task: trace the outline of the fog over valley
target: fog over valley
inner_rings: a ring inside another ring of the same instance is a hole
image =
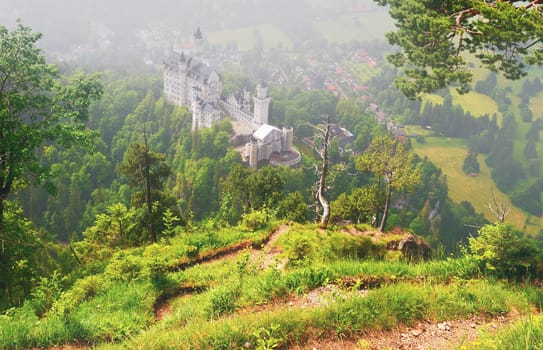
[[[310,43],[325,46],[330,42],[338,42],[384,40],[384,32],[392,28],[392,24],[384,8],[377,6],[372,0],[349,0],[332,2],[308,0],[278,0],[274,1],[254,0],[184,0],[175,2],[164,0],[148,1],[62,0],[45,1],[35,0],[1,0],[0,5],[0,22],[12,27],[19,17],[24,24],[45,35],[39,44],[49,57],[60,61],[99,62],[102,66],[123,64],[117,61],[137,62],[151,59],[159,63],[168,50],[182,42],[200,27],[212,45],[247,50],[260,46],[265,49],[284,48]]]

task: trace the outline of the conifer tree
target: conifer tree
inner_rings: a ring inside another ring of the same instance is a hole
[[[417,0],[375,0],[378,4],[389,7],[390,16],[395,20],[396,30],[386,35],[390,43],[399,47],[400,51],[389,56],[389,61],[402,69],[404,74],[396,79],[396,85],[409,98],[419,97],[421,93],[432,92],[452,84],[456,85],[459,92],[466,92],[470,87],[472,76],[466,54],[476,58],[476,63],[490,70],[501,72],[507,79],[517,79],[525,75],[525,66],[543,63],[543,48],[539,42],[543,37],[543,0],[524,1],[508,0],[471,0],[449,1]]]

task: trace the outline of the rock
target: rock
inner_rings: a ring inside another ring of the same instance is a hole
[[[404,257],[409,261],[417,261],[429,259],[431,254],[431,249],[430,245],[421,238],[410,233],[409,232],[406,236],[399,240],[394,240],[387,243],[386,248],[388,249],[401,251]]]
[[[402,253],[409,261],[414,261],[425,260],[429,258],[431,253],[431,247],[422,239],[412,234],[410,234],[399,242],[398,248]]]

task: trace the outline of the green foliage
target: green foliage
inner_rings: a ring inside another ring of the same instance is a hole
[[[128,282],[136,280],[147,280],[150,276],[149,271],[145,265],[145,261],[139,257],[134,255],[126,255],[122,251],[114,254],[104,272],[104,276],[108,279],[114,281],[119,281]]]
[[[46,63],[44,52],[36,45],[42,34],[35,33],[19,21],[14,30],[10,31],[5,26],[0,26],[0,66],[3,67],[0,77],[2,83],[0,87],[0,141],[0,226],[3,218],[3,208],[4,202],[16,184],[35,182],[43,185],[50,190],[54,190],[54,184],[48,180],[51,174],[49,168],[40,163],[39,157],[42,147],[56,144],[65,148],[77,144],[91,146],[94,134],[86,129],[85,123],[88,118],[88,108],[91,101],[99,98],[102,93],[102,86],[97,77],[85,77],[81,75],[72,78],[69,82],[61,81],[54,67]]]
[[[162,192],[163,188],[162,181],[171,174],[171,169],[165,162],[165,155],[150,151],[146,134],[144,134],[144,144],[133,142],[130,146],[126,153],[123,161],[120,166],[120,171],[130,178],[132,186],[140,187],[141,191],[133,193],[132,200],[134,207],[146,207],[146,216],[145,220],[148,232],[152,242],[157,242],[157,234],[158,226],[156,221],[162,220],[162,213],[156,213],[156,209],[160,208],[165,211],[163,207],[168,201],[168,196]]]
[[[142,229],[137,227],[137,214],[134,208],[128,209],[124,204],[116,203],[106,208],[106,213],[97,215],[94,225],[86,229],[83,234],[84,238],[93,244],[107,246],[112,248],[122,246],[126,247],[134,244],[139,241],[139,233]]]
[[[230,313],[235,310],[238,292],[227,287],[222,288],[218,288],[213,290],[211,294],[210,301],[210,305],[208,311],[209,316],[212,318],[217,318],[227,313]]]
[[[309,208],[300,192],[292,192],[287,194],[284,199],[279,202],[277,206],[277,215],[278,219],[284,219],[301,223],[307,222],[309,219]]]
[[[515,231],[512,226],[501,223],[483,226],[478,232],[478,236],[469,238],[469,250],[485,272],[495,273],[498,277],[517,278],[528,278],[532,276],[536,276],[536,269],[538,261],[538,256],[542,250],[537,247],[535,240],[522,237],[519,232]]]
[[[41,277],[38,285],[32,290],[31,297],[31,304],[36,313],[36,315],[40,317],[48,311],[56,300],[60,297],[63,288],[62,284],[62,280],[61,276],[58,271],[55,271],[49,278]]]
[[[272,217],[272,213],[268,209],[264,208],[260,210],[252,210],[251,212],[242,215],[242,225],[249,230],[256,230],[264,228],[270,221]]]
[[[478,174],[480,171],[480,167],[479,163],[477,159],[477,154],[472,152],[468,152],[463,164],[462,169],[463,170],[465,174]]]
[[[422,1],[374,0],[381,5],[388,5],[390,9],[389,14],[395,20],[396,30],[387,34],[387,38],[392,45],[399,46],[401,51],[389,56],[389,61],[397,67],[401,67],[404,73],[396,80],[396,84],[406,96],[413,99],[423,93],[433,92],[452,84],[461,92],[467,92],[472,76],[468,61],[464,55],[468,53],[474,55],[479,63],[491,71],[500,71],[509,79],[517,79],[525,74],[525,65],[542,63],[543,53],[539,47],[531,44],[539,39],[543,33],[543,20],[540,10],[540,3],[529,6],[517,1],[492,1],[448,2]]]
[[[52,305],[50,313],[52,315],[56,315],[60,317],[63,317],[73,312],[81,303],[94,297],[105,289],[105,282],[102,276],[93,275],[80,279],[78,279],[70,289],[59,295],[58,299],[56,299]]]
[[[279,240],[278,244],[283,246],[286,255],[290,261],[295,264],[304,264],[306,261],[311,262],[328,262],[340,259],[347,259],[380,258],[382,254],[381,248],[373,244],[370,238],[359,236],[352,236],[344,233],[331,231],[323,232],[312,230],[293,228]]]
[[[340,219],[349,221],[356,224],[365,223],[371,223],[373,218],[383,206],[382,195],[381,191],[377,185],[369,185],[359,188],[355,188],[350,194],[342,193],[336,200],[331,203],[332,209],[332,221],[336,221]]]
[[[263,328],[256,330],[253,334],[255,346],[254,349],[263,350],[269,350],[274,349],[278,347],[282,344],[284,340],[280,334],[280,326],[273,324],[268,328]],[[252,348],[249,343],[245,343],[250,345],[245,348]]]
[[[21,305],[30,294],[35,282],[43,278],[44,288],[43,293],[53,298],[56,292],[45,292],[50,281],[46,276],[57,270],[61,271],[64,267],[69,270],[76,263],[66,256],[63,249],[48,242],[47,237],[35,230],[32,224],[24,217],[22,208],[16,202],[5,202],[4,220],[0,232],[0,310]],[[46,309],[52,299],[44,295],[42,311]],[[55,280],[60,276],[55,273]]]
[[[416,166],[415,159],[415,154],[398,141],[393,139],[389,136],[378,136],[372,140],[372,142],[366,151],[361,155],[356,158],[355,164],[358,171],[371,173],[379,179],[376,183],[385,185],[385,190],[382,194],[384,198],[378,202],[384,203],[383,212],[379,228],[382,232],[386,226],[392,195],[392,191],[399,192],[412,192],[421,180],[421,168]]]

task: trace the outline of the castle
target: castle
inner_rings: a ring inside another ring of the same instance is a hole
[[[246,146],[245,152],[242,152],[251,167],[256,168],[259,163],[268,162],[274,165],[285,165],[296,166],[300,160],[300,154],[292,146],[293,131],[291,127],[280,130],[268,124],[270,103],[271,99],[268,95],[268,86],[262,82],[256,87],[256,93],[253,97],[253,112],[250,111],[250,93],[245,90],[239,94],[233,94],[224,99],[222,95],[222,79],[219,73],[207,62],[203,59],[195,56],[189,56],[184,53],[173,52],[164,63],[164,93],[167,101],[175,105],[188,107],[192,114],[192,131],[209,127],[226,117],[242,125],[251,132],[248,136],[249,141]],[[202,48],[202,36],[199,28],[194,36],[196,52]],[[280,160],[285,159],[285,164]]]

